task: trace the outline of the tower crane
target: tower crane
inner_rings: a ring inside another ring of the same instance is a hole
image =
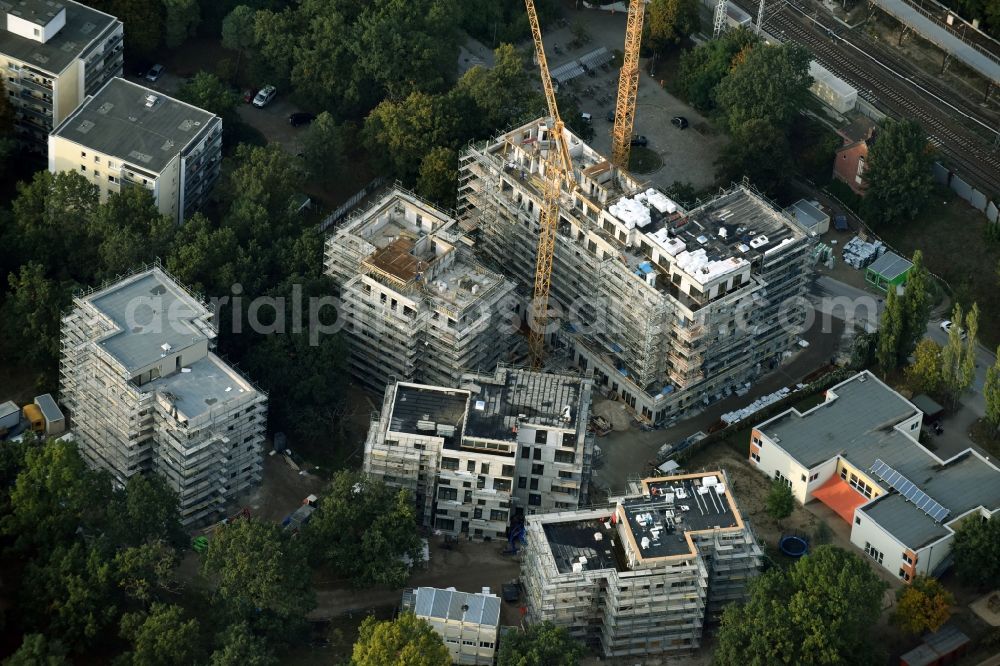
[[[544,49],[540,27],[533,0],[525,0],[526,7],[544,92],[552,125],[549,130],[549,147],[544,159],[543,198],[539,213],[539,234],[536,261],[536,270],[533,297],[529,313],[529,329],[528,338],[532,367],[539,370],[545,358],[545,330],[551,284],[552,267],[559,217],[559,199],[563,181],[571,191],[575,189],[576,183],[571,159],[564,133],[564,124],[560,116]]]
[[[630,0],[628,9],[623,60],[619,82],[613,132],[612,163],[620,169],[628,169],[639,78],[639,54],[645,7],[645,0]]]

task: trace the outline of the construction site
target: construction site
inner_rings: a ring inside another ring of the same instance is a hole
[[[260,482],[262,453],[267,417],[267,396],[212,352],[216,334],[210,310],[157,265],[142,270],[115,283],[76,296],[71,311],[62,318],[60,385],[61,399],[72,415],[74,435],[84,458],[92,467],[107,469],[121,486],[136,474],[152,471],[162,477],[178,495],[179,512],[184,525],[223,516],[226,505]]]
[[[529,619],[534,623],[548,621],[564,628],[607,658],[641,659],[648,656],[684,654],[700,647],[704,624],[718,620],[724,605],[744,598],[747,582],[759,572],[763,556],[751,530],[742,517],[723,471],[645,479],[633,485],[625,496],[611,499],[607,507],[528,517],[522,575]]]

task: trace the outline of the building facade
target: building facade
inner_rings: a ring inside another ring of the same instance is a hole
[[[62,318],[60,377],[61,402],[67,407],[80,452],[91,466],[108,470],[121,485],[138,473],[157,473],[178,493],[181,517],[185,525],[222,516],[227,504],[260,482],[266,419],[266,396],[212,352],[215,334],[210,310],[158,267],[138,272],[112,285],[75,297],[71,311]]]
[[[612,499],[609,507],[528,516],[522,578],[527,604],[527,619],[534,623],[549,621],[566,628],[575,638],[585,642],[605,657],[637,664],[647,656],[673,656],[699,648],[705,625],[718,619],[725,604],[743,600],[748,581],[760,571],[762,553],[748,525],[744,522],[722,471],[645,479],[627,495]]]
[[[498,330],[498,314],[504,311],[515,284],[479,263],[464,242],[453,218],[403,189],[394,187],[331,234],[326,244],[325,271],[335,280],[342,304],[340,313],[351,352],[351,367],[354,378],[369,390],[380,393],[395,379],[446,386],[457,386],[464,371],[490,371],[509,354],[517,336]]]
[[[565,348],[577,366],[593,370],[597,383],[616,393],[640,418],[654,422],[667,421],[691,406],[701,406],[723,396],[779,362],[782,354],[794,344],[805,315],[800,300],[810,271],[808,260],[811,238],[784,213],[746,187],[738,186],[688,211],[655,189],[646,189],[567,131],[566,135],[578,186],[573,192],[564,188],[552,273],[551,303],[562,312],[554,344]],[[526,296],[534,283],[539,214],[546,155],[550,146],[549,128],[541,119],[468,149],[461,158],[459,216],[464,227],[477,229],[476,249],[486,262],[516,280]]]
[[[420,587],[403,595],[402,610],[412,612],[419,618],[427,622],[444,641],[454,664],[476,666],[492,666],[497,646],[500,614],[500,598],[485,591],[481,593],[469,593],[457,591],[453,588],[443,589],[428,587]]]
[[[950,546],[956,526],[969,515],[988,519],[1000,510],[1000,469],[971,448],[944,460],[919,443],[923,414],[919,409],[866,370],[826,391],[825,401],[802,414],[793,408],[754,427],[749,447],[751,464],[768,476],[788,484],[797,501],[804,504],[815,499],[826,504],[851,526],[851,542],[893,575],[908,583],[916,574],[937,575],[948,566]]]
[[[123,75],[123,23],[114,17],[71,0],[12,0],[0,3],[0,64],[3,68],[3,84],[14,110],[16,136],[25,148],[42,156],[47,154],[48,134],[86,99],[113,77]]]
[[[575,508],[588,501],[594,441],[588,429],[592,382],[589,378],[562,373],[544,373],[501,367],[492,374],[466,374],[457,388],[394,382],[387,387],[381,412],[371,425],[365,447],[364,472],[384,480],[390,486],[409,489],[414,496],[420,523],[450,535],[479,539],[505,539],[508,527],[518,515]]]
[[[98,186],[102,202],[112,193],[118,193],[129,187],[141,187],[150,191],[160,212],[179,222],[190,216],[206,199],[220,173],[222,148],[222,120],[216,115],[121,78],[112,78],[58,125],[49,138],[48,152],[50,172],[76,171]]]
[[[869,150],[875,139],[875,122],[864,116],[859,116],[851,124],[837,131],[843,143],[836,151],[833,170],[833,176],[846,184],[858,195],[865,195],[866,183],[864,176]]]

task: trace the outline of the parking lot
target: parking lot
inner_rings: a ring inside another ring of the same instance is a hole
[[[697,189],[711,186],[715,181],[715,161],[726,142],[725,136],[715,133],[702,115],[666,90],[646,73],[647,62],[641,62],[634,132],[648,138],[648,148],[658,154],[663,163],[659,169],[639,176],[660,187],[667,187],[676,181],[689,182]],[[578,97],[580,111],[592,114],[595,135],[590,143],[597,151],[610,156],[612,123],[606,119],[608,111],[614,109],[625,31],[625,16],[620,13],[612,14],[595,10],[566,12],[570,24],[579,19],[587,28],[591,36],[589,43],[570,49],[573,38],[569,27],[550,28],[544,37],[550,70],[580,57],[602,46],[618,54],[614,62],[605,69],[596,69],[593,76],[583,75],[568,83],[566,87]],[[673,116],[684,116],[691,126],[681,131],[670,124]],[[561,53],[556,53],[557,45]]]

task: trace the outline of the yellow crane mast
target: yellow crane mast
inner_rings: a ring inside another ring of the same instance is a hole
[[[645,6],[645,0],[630,0],[628,11],[623,60],[619,82],[613,132],[612,163],[620,169],[628,169],[639,78],[639,55]]]
[[[534,289],[528,320],[529,327],[528,338],[532,367],[536,369],[541,367],[545,357],[545,331],[550,291],[553,259],[559,218],[559,199],[564,178],[570,190],[576,186],[571,158],[564,134],[564,124],[560,117],[542,40],[541,31],[533,0],[525,0],[535,51],[552,125],[549,130],[549,147],[545,157],[543,180],[543,199],[539,214],[539,232]]]

